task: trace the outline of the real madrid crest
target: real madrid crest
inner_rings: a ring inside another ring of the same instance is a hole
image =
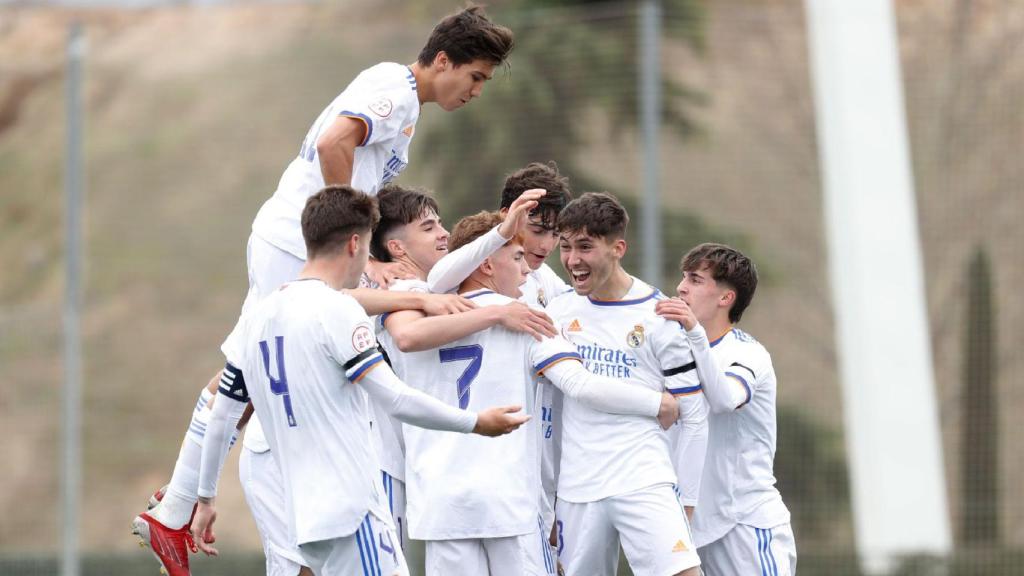
[[[547,301],[543,287],[538,288],[537,297],[538,302],[541,306],[546,308],[547,304]]]
[[[633,348],[637,348],[643,345],[645,338],[643,325],[635,325],[633,330],[628,333],[626,340],[628,345]]]

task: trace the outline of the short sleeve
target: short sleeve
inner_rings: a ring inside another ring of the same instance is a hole
[[[376,338],[370,321],[361,307],[350,297],[339,293],[321,312],[321,322],[327,349],[332,358],[341,365],[348,379],[354,383],[359,381],[364,375],[385,361],[377,345]]]
[[[337,108],[339,117],[349,117],[362,121],[366,127],[366,134],[359,146],[370,146],[379,142],[390,140],[407,127],[403,125],[410,113],[410,106],[419,106],[413,73],[406,67],[393,66],[381,71],[373,71],[365,81],[356,86],[351,86],[340,98]]]
[[[558,363],[567,360],[583,361],[581,357],[572,343],[560,336],[550,338],[544,338],[541,342],[531,338],[530,352],[530,362],[536,376],[542,375],[545,370]]]

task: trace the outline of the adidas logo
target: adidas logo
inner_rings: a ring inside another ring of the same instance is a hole
[[[570,324],[568,328],[569,333],[570,332],[577,332],[582,331],[581,325],[577,319],[574,319]]]
[[[672,550],[673,553],[677,553],[684,552],[688,551],[688,548],[682,540],[678,540]]]

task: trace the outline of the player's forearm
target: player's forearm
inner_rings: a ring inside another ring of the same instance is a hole
[[[232,436],[236,426],[246,409],[248,402],[241,402],[225,397],[214,404],[203,440],[198,495],[205,498],[212,498],[216,496],[217,486],[223,465],[230,446]]]
[[[697,422],[689,421],[682,417],[679,440],[677,447],[676,457],[678,476],[678,485],[680,492],[680,499],[684,506],[695,506],[698,498],[708,442],[708,428],[706,419]]]
[[[424,305],[424,295],[416,292],[395,291],[367,288],[353,288],[344,292],[353,297],[364,309],[368,316],[372,316],[404,310],[421,310]]]
[[[694,329],[686,332],[686,336],[696,363],[696,368],[702,389],[712,411],[716,413],[730,412],[747,401],[747,394],[745,389],[733,379],[727,376],[724,370],[720,368],[711,349],[704,328],[698,324]]]
[[[589,372],[578,360],[568,360],[554,364],[546,369],[543,374],[567,396],[595,410],[613,414],[634,415],[657,417],[661,402],[661,393]]]
[[[359,382],[374,401],[378,402],[379,406],[390,415],[405,423],[429,429],[467,433],[472,432],[476,425],[477,413],[455,408],[410,387],[400,380],[387,365],[381,364],[368,372]]]
[[[488,306],[457,314],[425,317],[405,322],[387,324],[387,328],[399,349],[403,352],[421,351],[439,347],[496,325],[500,323],[500,307]]]
[[[508,239],[502,237],[496,227],[470,243],[455,250],[446,255],[435,264],[428,275],[427,281],[430,292],[439,294],[446,293],[456,289],[488,257],[507,243]]]

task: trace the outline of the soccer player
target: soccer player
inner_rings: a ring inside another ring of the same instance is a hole
[[[683,277],[677,288],[678,297],[657,303],[658,314],[682,324],[688,332],[701,375],[704,394],[710,405],[708,451],[698,502],[693,519],[694,538],[706,575],[758,574],[795,575],[797,558],[789,512],[775,486],[773,463],[776,450],[776,378],[769,353],[757,340],[735,326],[752,300],[758,281],[755,265],[742,253],[726,245],[706,243],[691,249],[682,260]],[[713,338],[709,343],[705,331]]]
[[[381,493],[379,457],[372,446],[367,394],[387,412],[408,423],[448,431],[495,436],[511,432],[528,420],[515,405],[472,412],[454,408],[404,385],[387,366],[377,348],[369,318],[355,300],[339,290],[356,286],[368,259],[371,230],[379,216],[374,198],[345,186],[330,186],[310,198],[301,218],[309,258],[296,279],[275,291],[246,315],[239,337],[239,357],[229,358],[247,375],[219,388],[222,395],[229,399],[231,415],[208,433],[224,438],[250,398],[261,420],[284,482],[289,535],[298,545],[306,564],[317,575],[355,574],[369,567],[372,573],[409,574]],[[216,487],[205,484],[199,488],[211,498],[201,498],[195,521],[197,532],[206,532],[215,514],[212,497]],[[224,398],[216,410],[223,411]]]
[[[426,193],[389,183],[380,190],[378,197],[381,218],[374,232],[370,247],[371,255],[382,262],[400,262],[415,273],[415,278],[395,281],[390,286],[390,291],[429,292],[425,279],[437,261],[448,253],[449,232],[442,225],[437,202]],[[447,325],[444,330],[418,330],[415,322],[403,322],[400,315],[390,323],[391,331],[381,330],[378,339],[394,372],[402,379],[407,381],[403,350],[439,345],[495,325],[539,337],[556,333],[547,316],[522,304],[512,303],[501,307],[480,308],[457,315],[460,321]],[[408,536],[405,514],[405,453],[401,422],[394,420],[376,405],[374,423],[382,459],[382,480],[402,548]],[[515,208],[514,214],[524,214],[537,204],[524,202]],[[389,315],[381,315],[376,327],[381,328]]]
[[[455,110],[481,94],[483,85],[506,59],[514,44],[511,31],[490,21],[479,6],[471,6],[442,20],[434,29],[414,64],[381,63],[362,72],[314,121],[295,157],[283,174],[276,192],[261,208],[254,221],[247,248],[247,261],[250,287],[242,308],[242,313],[299,272],[306,256],[298,218],[307,198],[327,184],[348,184],[372,194],[384,183],[398,175],[408,163],[408,150],[422,103],[434,102],[447,111]],[[217,376],[202,390],[168,487],[157,494],[161,500],[152,510],[133,519],[133,531],[153,550],[164,568],[173,576],[189,575],[187,546],[192,547],[187,526],[194,504],[202,442],[218,380],[237,377],[230,373]],[[382,267],[370,266],[370,273],[384,285],[396,276],[409,275],[398,266]],[[245,443],[255,453],[265,453],[268,444],[262,440],[257,421],[251,424]],[[281,573],[295,574],[291,566]],[[272,536],[261,534],[265,541]]]
[[[405,426],[410,533],[413,538],[426,540],[426,568],[429,576],[490,575],[547,575],[555,572],[555,563],[547,543],[547,531],[539,519],[540,471],[540,439],[533,423],[496,444],[485,445],[448,434],[436,434]],[[678,404],[671,395],[591,374],[582,365],[574,347],[561,337],[537,339],[496,326],[430,349],[400,353],[409,384],[464,410],[501,401],[529,405],[536,396],[537,377],[542,374],[571,398],[599,410],[646,419],[657,427],[656,415],[667,428],[678,417]],[[425,318],[412,311],[394,313],[384,321],[390,332],[396,323],[406,321],[426,332],[450,334],[463,317],[522,304],[515,299],[529,271],[522,242],[516,237],[490,256],[460,285],[459,292],[479,303],[479,309],[462,314]],[[457,249],[503,222],[500,214],[484,212],[463,219],[455,227],[451,243]]]
[[[572,289],[544,261],[557,244],[556,222],[559,214],[573,197],[567,176],[561,175],[555,162],[543,163],[533,162],[509,175],[504,182],[499,209],[505,220],[491,231],[441,259],[431,271],[428,280],[430,291],[437,293],[449,292],[459,286],[485,259],[503,246],[514,236],[521,238],[525,251],[525,259],[530,269],[526,281],[520,288],[522,295],[519,300],[532,307],[545,308],[551,299]],[[555,484],[559,456],[560,430],[555,427],[555,414],[561,411],[562,401],[560,392],[552,386],[540,386],[537,401],[542,422],[538,427],[543,439],[542,458],[542,480],[544,487],[541,518],[550,531],[554,526]],[[529,211],[523,214],[520,207],[526,202],[530,203]]]
[[[654,314],[659,291],[627,273],[620,264],[627,248],[625,237],[629,214],[613,196],[605,193],[587,193],[569,203],[558,218],[560,257],[575,291],[557,298],[547,308],[564,335],[575,345],[588,370],[655,391],[666,390],[679,397],[682,431],[677,451],[687,465],[676,478],[668,435],[648,419],[604,414],[566,397],[562,415],[562,447],[556,509],[560,558],[569,576],[600,576],[616,574],[619,541],[636,576],[699,573],[699,561],[682,507],[695,505],[707,440],[706,408],[690,349],[679,325]]]

